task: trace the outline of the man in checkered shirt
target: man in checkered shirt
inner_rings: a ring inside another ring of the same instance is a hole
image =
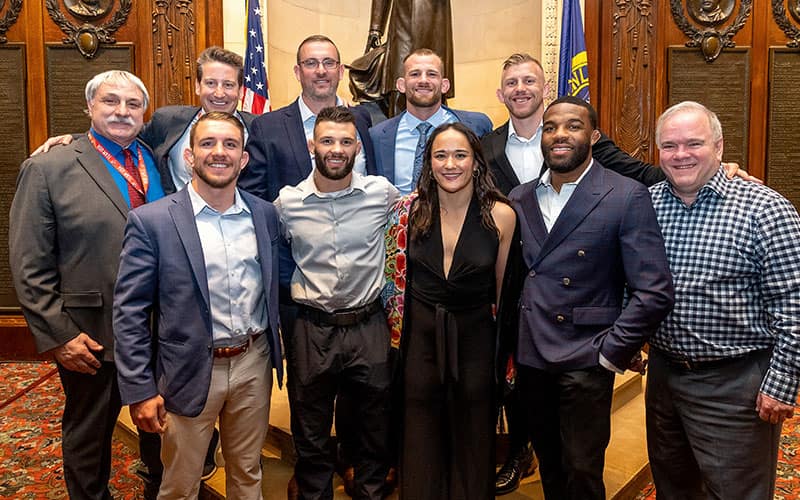
[[[768,187],[739,179],[726,179],[720,164],[723,151],[721,124],[715,114],[700,104],[686,101],[669,108],[658,120],[656,135],[661,165],[668,179],[649,188],[664,238],[675,286],[675,308],[650,341],[650,368],[646,397],[648,449],[654,481],[660,498],[773,499],[777,454],[782,421],[792,416],[800,382],[800,218],[790,201]]]

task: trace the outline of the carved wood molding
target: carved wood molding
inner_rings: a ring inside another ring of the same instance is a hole
[[[66,36],[63,40],[63,44],[75,44],[80,52],[85,58],[90,59],[95,55],[100,43],[115,44],[116,40],[113,35],[126,21],[132,8],[132,0],[119,0],[119,7],[108,22],[98,25],[94,25],[86,22],[78,26],[69,21],[60,8],[57,0],[46,0],[45,6],[51,18]]]
[[[683,8],[683,0],[670,0],[671,11],[673,19],[677,27],[690,39],[685,45],[689,47],[700,47],[706,61],[710,63],[717,59],[723,48],[736,47],[732,38],[745,24],[752,11],[752,0],[741,0],[738,11],[733,23],[722,29],[714,26],[701,28],[701,24],[694,25],[690,23]]]
[[[193,0],[153,0],[152,21],[153,56],[157,102],[156,107],[173,104],[185,104],[191,102],[194,89],[194,81],[196,58],[195,35],[195,12]]]
[[[544,96],[546,102],[550,102],[556,98],[558,86],[557,82],[559,67],[560,31],[558,22],[559,12],[559,4],[558,0],[544,0],[542,8],[543,12],[542,49],[542,63],[545,75],[545,80],[550,83],[548,95]]]
[[[7,43],[7,38],[5,34],[16,22],[22,6],[22,0],[10,0],[9,6],[2,18],[0,18],[0,43]],[[1,10],[4,2],[0,0],[0,8]]]
[[[648,160],[650,156],[650,129],[655,117],[651,117],[654,88],[651,61],[652,53],[655,47],[654,16],[651,0],[617,0],[613,15],[612,34],[613,42],[614,76],[612,88],[612,109],[616,110],[614,115],[612,135],[620,148],[639,159]]]
[[[772,0],[772,11],[773,17],[776,23],[790,40],[786,45],[791,48],[796,48],[800,47],[800,29],[792,24],[788,18],[784,4],[784,0]],[[800,17],[800,2],[796,0],[795,1],[793,17],[800,23],[799,15]]]

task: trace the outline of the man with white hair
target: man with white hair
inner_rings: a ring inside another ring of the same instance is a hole
[[[651,469],[660,498],[711,498],[772,499],[775,485],[777,453],[782,421],[792,416],[800,385],[800,220],[790,201],[766,186],[736,178],[728,179],[720,165],[723,152],[722,128],[716,115],[699,103],[686,101],[669,108],[659,119],[655,135],[666,180],[650,188],[675,286],[675,306],[650,341],[650,367],[646,396],[647,435]]]
[[[67,146],[28,159],[22,164],[10,213],[9,242],[12,273],[18,298],[39,352],[50,352],[56,361],[65,397],[65,405],[62,421],[62,445],[65,479],[70,499],[111,499],[108,487],[111,458],[111,438],[121,406],[113,354],[112,297],[127,214],[130,209],[164,196],[160,174],[149,149],[137,140],[149,100],[148,92],[140,79],[126,71],[107,71],[92,78],[86,85],[85,94],[91,125],[89,132]]]

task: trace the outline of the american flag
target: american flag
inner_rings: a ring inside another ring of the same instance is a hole
[[[260,114],[271,110],[269,97],[265,58],[265,48],[261,22],[260,0],[246,0],[247,14],[247,45],[244,63],[244,91],[242,99],[242,110],[256,114]]]

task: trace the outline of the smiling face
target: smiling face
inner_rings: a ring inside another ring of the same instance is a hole
[[[715,174],[720,167],[723,150],[723,138],[715,140],[708,116],[700,110],[689,109],[677,112],[663,121],[658,139],[659,147],[660,165],[676,194],[688,205],[695,200],[699,191]]]
[[[303,98],[321,102],[331,105],[335,104],[336,94],[339,82],[343,76],[344,68],[342,64],[336,64],[334,68],[326,69],[322,62],[327,60],[337,62],[339,61],[336,47],[329,42],[311,41],[302,45],[298,52],[299,63],[295,65],[294,70],[296,78],[301,84]],[[318,61],[314,68],[306,68],[303,61]]]
[[[433,54],[424,55],[420,54],[413,54],[404,62],[404,76],[397,81],[397,89],[406,96],[407,106],[410,111],[416,108],[431,108],[438,109],[442,102],[442,96],[450,89],[450,83],[448,79],[443,77],[443,64],[441,59]]]
[[[497,91],[497,97],[506,107],[512,117],[522,120],[531,117],[537,112],[543,111],[543,99],[548,90],[543,71],[541,67],[535,63],[530,61],[510,66],[502,72],[501,86]]]
[[[143,118],[145,110],[144,95],[140,89],[133,83],[129,81],[119,81],[109,80],[99,85],[93,99],[86,103],[93,128],[101,135],[123,147],[128,145],[135,140],[143,125]]]
[[[439,190],[450,193],[454,193],[466,189],[472,189],[476,164],[473,150],[467,137],[458,130],[448,129],[435,136],[431,145],[431,171]]]
[[[599,138],[599,132],[592,127],[588,110],[584,107],[568,103],[558,103],[548,107],[544,113],[541,146],[545,163],[553,172],[559,174],[576,173],[576,179],[589,164],[591,153],[591,147]]]
[[[313,142],[309,142],[309,147],[315,158],[315,167],[318,173],[326,179],[334,181],[345,179],[351,174],[355,161],[356,156],[360,150],[360,144],[357,139],[356,129],[353,123],[341,123],[330,121],[318,121],[315,125]]]
[[[184,151],[184,158],[188,165],[195,173],[193,182],[201,185],[195,187],[221,189],[234,185],[241,171],[247,163],[249,156],[244,150],[242,129],[227,121],[209,119],[198,121],[193,131],[193,144],[191,148]]]
[[[202,79],[195,82],[195,91],[199,97],[202,108],[205,112],[218,111],[229,113],[233,113],[236,109],[238,102],[241,98],[243,89],[238,83],[239,69],[221,62],[212,61],[202,64]]]

